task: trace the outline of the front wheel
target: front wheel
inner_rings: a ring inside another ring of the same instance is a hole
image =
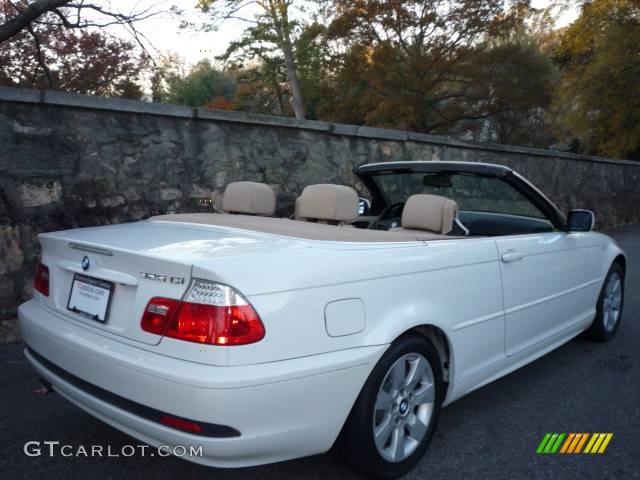
[[[593,322],[587,333],[593,338],[603,341],[607,341],[613,338],[619,326],[622,313],[624,294],[624,271],[619,263],[614,263],[609,270],[606,277],[596,305],[596,315]]]
[[[409,335],[396,340],[374,368],[358,398],[336,445],[336,451],[349,466],[364,473],[386,479],[395,478],[407,472],[420,460],[430,441],[436,426],[444,393],[441,362],[436,350],[429,341],[419,336]]]

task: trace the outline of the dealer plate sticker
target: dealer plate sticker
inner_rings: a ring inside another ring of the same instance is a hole
[[[107,319],[111,296],[113,289],[113,283],[76,273],[74,276],[67,308],[72,311],[83,315],[100,322],[104,323]]]

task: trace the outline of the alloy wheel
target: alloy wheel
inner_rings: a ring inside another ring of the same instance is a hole
[[[605,329],[610,332],[615,329],[619,319],[621,309],[622,297],[622,281],[620,275],[614,271],[609,277],[605,287],[602,307],[603,323]]]
[[[386,374],[377,394],[373,418],[373,434],[377,451],[389,462],[400,462],[408,458],[416,449],[425,437],[433,411],[435,398],[435,388],[433,372],[429,363],[423,355],[416,353],[408,353],[399,358],[391,367]]]

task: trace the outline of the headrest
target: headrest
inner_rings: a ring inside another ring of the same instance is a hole
[[[268,185],[260,183],[244,181],[230,183],[225,190],[223,200],[223,210],[226,212],[270,216],[274,214],[276,203],[276,197],[274,192]]]
[[[294,219],[298,220],[302,218],[300,216],[299,213],[299,208],[301,197],[297,197],[295,201],[294,215]]]
[[[297,202],[297,214],[301,219],[330,220],[339,222],[355,220],[358,216],[358,197],[356,191],[352,188],[346,186],[327,184],[308,185],[303,191]]]
[[[426,194],[417,194],[409,197],[405,204],[401,220],[402,229],[413,229],[424,230],[440,234],[448,234],[453,228],[453,223],[458,211],[458,206],[456,202],[445,197],[436,195]]]

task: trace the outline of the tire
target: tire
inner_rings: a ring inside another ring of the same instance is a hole
[[[605,278],[596,306],[596,315],[592,324],[587,331],[588,336],[596,340],[603,341],[609,341],[614,337],[619,327],[623,309],[624,295],[624,270],[618,262],[612,264]]]
[[[406,473],[418,463],[428,446],[436,427],[445,391],[441,361],[436,350],[429,341],[419,335],[405,335],[394,341],[374,368],[358,397],[335,445],[334,451],[346,466],[366,475],[390,480]],[[377,441],[374,433],[378,432]]]

